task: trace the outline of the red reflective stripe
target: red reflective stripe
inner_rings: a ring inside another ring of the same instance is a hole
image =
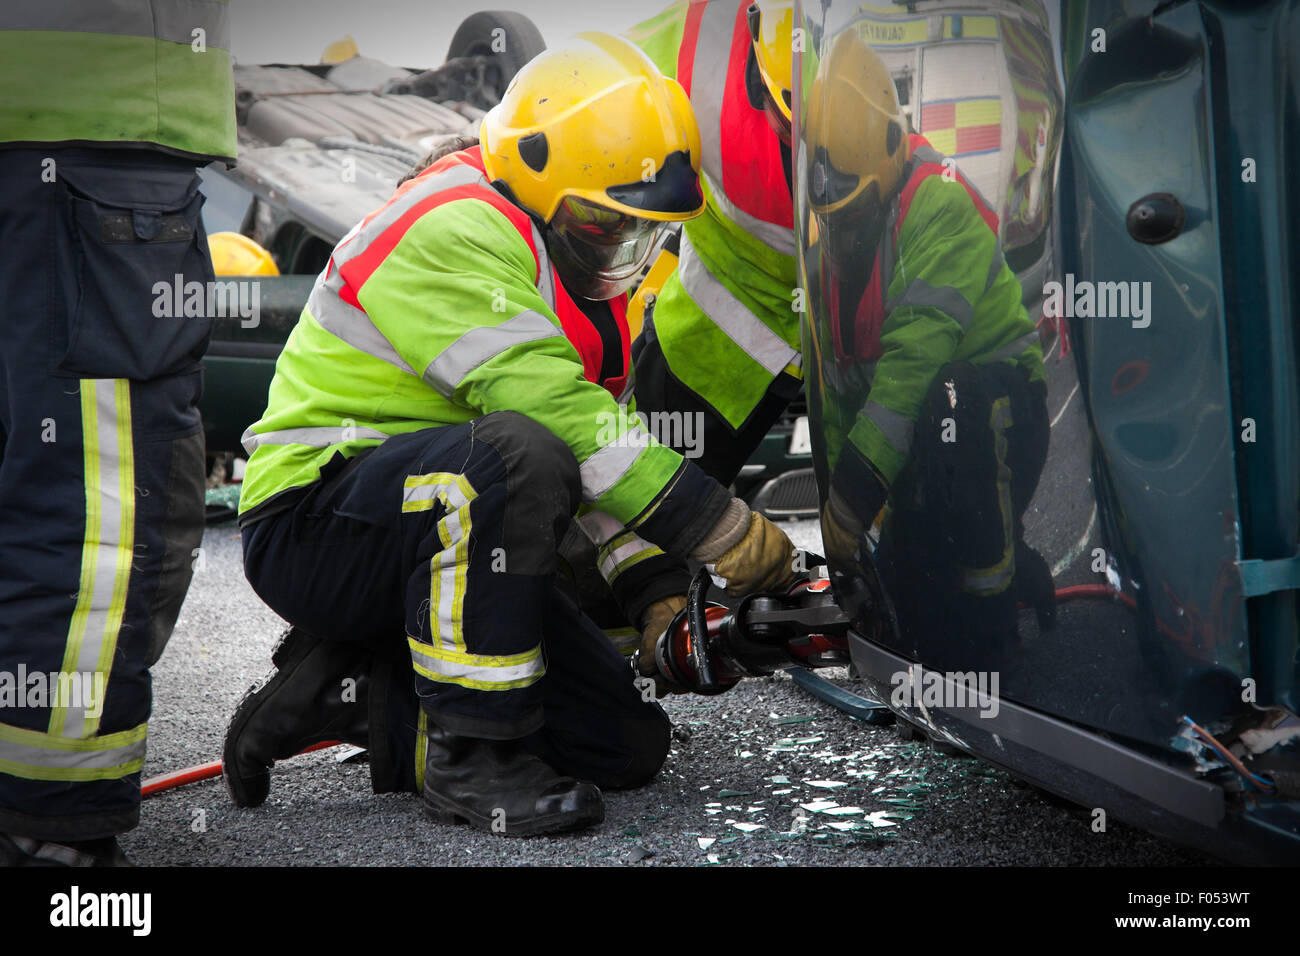
[[[694,0],[688,8],[681,45],[679,49],[677,69],[677,80],[689,96],[691,88],[695,52],[702,18],[709,0]]]
[[[626,318],[626,313],[629,297],[625,294],[610,302],[611,309],[615,318],[620,336],[622,358],[621,367],[623,375],[605,380],[602,384],[616,398],[620,397],[626,385],[628,373],[631,367],[630,350],[631,339],[630,332]]]
[[[535,262],[534,282],[538,277],[537,251],[533,240],[531,223],[526,213],[515,206],[493,189],[481,185],[472,184],[443,190],[417,203],[372,241],[364,251],[339,268],[345,285],[340,295],[352,304],[356,304],[356,296],[370,277],[378,268],[413,224],[430,211],[446,203],[460,199],[472,198],[488,203],[506,216],[527,242]],[[438,162],[417,179],[459,163],[460,154],[453,154],[451,163]],[[481,170],[481,161],[467,163]],[[398,192],[390,203],[405,193],[404,189]]]
[[[833,353],[838,362],[845,364],[851,361],[876,361],[883,352],[880,337],[884,320],[883,299],[881,288],[881,251],[878,246],[873,262],[870,280],[859,301],[852,321],[853,337],[851,342],[844,342],[845,317],[841,313],[840,281],[826,270],[822,284],[827,294],[832,317],[831,329]]]
[[[540,266],[530,217],[495,190],[480,184],[470,184],[442,190],[416,203],[395,222],[372,240],[368,247],[340,268],[343,283],[338,295],[347,303],[364,311],[356,295],[412,225],[428,212],[447,202],[470,198],[488,203],[506,216],[528,244],[535,263],[534,283],[538,282]],[[630,366],[630,334],[626,320],[627,295],[622,295],[609,303],[618,327],[622,348],[621,376],[600,382],[599,374],[603,364],[603,346],[599,333],[564,288],[555,270],[551,268],[556,297],[556,314],[566,337],[574,346],[582,360],[584,377],[591,382],[604,385],[617,398],[622,392]],[[366,218],[367,223],[426,176],[436,174],[454,165],[469,165],[484,173],[480,150],[473,148],[443,158],[399,189],[389,203]]]
[[[621,395],[630,366],[630,334],[626,319],[627,295],[623,294],[608,302],[620,336],[621,346],[621,375],[601,381],[600,376],[604,358],[603,341],[595,326],[582,310],[577,306],[557,278],[556,285],[556,313],[566,337],[577,351],[582,362],[584,378],[593,383],[602,385],[616,397]]]
[[[754,108],[750,103],[745,81],[745,69],[752,42],[746,16],[747,4],[742,1],[737,7],[721,111],[721,154],[723,178],[722,186],[727,198],[744,212],[766,222],[793,229],[793,204],[790,190],[786,180],[779,139],[769,123],[763,110]]]
[[[373,239],[366,249],[341,266],[340,273],[347,286],[358,295],[365,283],[384,261],[409,229],[424,215],[446,203],[460,199],[478,199],[497,206],[487,194],[493,191],[482,186],[470,184],[441,191],[418,202],[400,216],[398,220]]]
[[[876,360],[883,354],[880,338],[885,317],[881,269],[882,255],[878,245],[869,283],[858,304],[854,317],[854,339],[849,348],[842,340],[840,308],[837,284],[833,277],[828,276],[832,315],[832,345],[837,359]],[[906,218],[916,191],[924,180],[932,175],[943,175],[945,168],[943,163],[921,163],[913,172],[899,199],[899,208],[893,230],[893,239],[896,248],[901,227]],[[984,205],[978,194],[957,169],[956,174],[984,221],[996,235],[999,217]],[[913,154],[923,146],[933,148],[923,136],[913,133],[909,139]]]
[[[895,242],[902,224],[905,220],[916,191],[924,180],[931,175],[943,175],[945,168],[942,163],[922,163],[915,170],[905,186],[899,201],[900,206],[894,229]],[[975,206],[977,211],[991,230],[996,234],[999,224],[998,215],[984,204],[979,195],[961,173],[960,169],[954,168],[957,180],[963,185]],[[912,134],[910,138],[910,146],[913,153],[922,146],[931,146],[922,135]]]

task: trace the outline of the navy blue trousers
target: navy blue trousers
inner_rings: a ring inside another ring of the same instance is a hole
[[[197,403],[201,392],[200,358],[210,334],[210,317],[159,315],[156,284],[212,280],[194,167],[182,160],[144,150],[0,149],[0,427],[0,831],[51,840],[93,839],[124,832],[138,822],[140,777],[151,698],[149,667],[160,655],[179,613],[202,534],[204,449]]]
[[[598,627],[555,587],[556,551],[580,499],[577,463],[566,445],[537,423],[518,413],[498,412],[459,426],[434,427],[392,438],[348,461],[337,455],[320,480],[290,506],[254,520],[243,531],[246,576],[259,596],[287,621],[321,640],[360,642],[373,649],[387,679],[371,681],[388,699],[386,727],[371,726],[372,750],[385,754],[380,765],[396,767],[396,779],[374,778],[376,790],[415,789],[421,772],[422,721],[430,720],[455,733],[494,739],[525,739],[530,749],[560,771],[603,786],[633,786],[648,781],[663,763],[670,741],[670,723],[656,702],[644,700],[625,661]]]

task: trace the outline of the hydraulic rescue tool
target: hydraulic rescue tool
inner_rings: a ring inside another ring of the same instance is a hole
[[[656,645],[655,658],[658,672],[669,685],[705,695],[726,692],[743,677],[763,676],[796,664],[813,668],[849,665],[848,639],[849,619],[833,600],[829,579],[821,578],[799,582],[783,595],[764,593],[749,595],[732,608],[705,600],[712,580],[707,568],[699,568],[689,588],[685,607],[676,615]]]

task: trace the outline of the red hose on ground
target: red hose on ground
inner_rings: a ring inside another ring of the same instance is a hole
[[[147,797],[188,784],[222,776],[222,764],[219,760],[156,776],[144,781],[141,788],[142,798]],[[340,745],[338,741],[324,741],[310,746],[299,752],[299,755]]]
[[[142,797],[148,797],[189,784],[221,776],[223,766],[219,760],[152,777],[143,782],[141,790]],[[1133,598],[1115,591],[1108,585],[1078,585],[1058,589],[1055,593],[1058,601],[1089,597],[1101,597],[1117,599],[1131,607],[1136,606]],[[337,741],[327,741],[315,744],[300,751],[299,755],[340,745]]]

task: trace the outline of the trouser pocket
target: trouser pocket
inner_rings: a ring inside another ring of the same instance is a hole
[[[62,193],[51,224],[50,366],[53,374],[70,377],[145,380],[194,370],[207,346],[213,324],[209,291],[215,284],[200,215],[203,200],[193,168],[139,159],[129,164],[60,165],[58,185]]]

